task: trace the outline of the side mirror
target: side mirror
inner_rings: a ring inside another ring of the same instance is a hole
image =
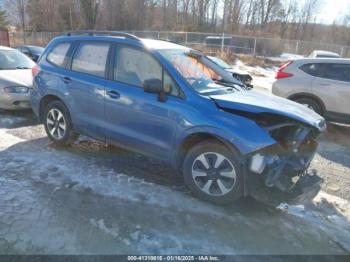
[[[166,100],[166,94],[163,88],[163,84],[161,80],[157,79],[146,79],[143,84],[144,92],[158,94],[158,101],[163,102],[167,101]]]

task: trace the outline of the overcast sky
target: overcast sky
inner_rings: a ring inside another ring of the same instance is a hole
[[[318,16],[319,22],[328,24],[333,23],[334,20],[339,20],[339,18],[346,14],[350,14],[350,0],[323,0],[323,1],[320,5],[320,11]]]

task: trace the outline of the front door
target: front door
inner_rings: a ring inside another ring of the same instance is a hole
[[[179,88],[157,60],[148,52],[137,48],[121,45],[116,48],[113,75],[113,79],[107,83],[106,90],[106,136],[109,143],[117,144],[140,152],[148,154],[167,160],[172,154],[172,148],[176,131],[181,117],[180,108],[184,105],[184,100],[179,97]],[[168,94],[167,101],[164,102],[158,101],[158,94],[145,93],[143,89],[144,80],[157,78],[163,81],[163,86],[172,91]]]

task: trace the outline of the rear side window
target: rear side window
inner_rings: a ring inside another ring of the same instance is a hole
[[[348,64],[342,64],[320,63],[313,63],[311,64],[306,64],[300,67],[301,70],[310,75],[317,77],[334,80],[346,82],[350,82],[350,65]]]
[[[63,67],[64,65],[65,58],[70,46],[70,43],[61,43],[54,47],[48,55],[47,58],[48,61],[53,64],[60,67]]]
[[[325,64],[324,78],[326,78],[334,80],[346,82],[350,82],[350,65],[348,64]]]
[[[74,56],[72,64],[72,70],[93,75],[101,77],[105,77],[106,64],[110,45],[107,43],[82,43],[77,51]]]

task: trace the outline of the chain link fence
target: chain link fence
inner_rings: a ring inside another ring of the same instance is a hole
[[[170,41],[187,46],[193,47],[199,49],[203,49],[208,52],[218,52],[223,51],[267,57],[281,57],[282,54],[290,54],[306,56],[310,54],[314,50],[323,50],[335,52],[344,57],[350,58],[350,47],[333,44],[314,42],[291,40],[287,40],[275,38],[266,38],[237,35],[220,34],[210,33],[186,32],[158,31],[127,31],[141,38],[160,39]],[[54,37],[63,34],[59,32],[26,32],[24,33],[10,33],[10,42],[11,46],[15,46],[23,44],[27,44],[44,46]]]

